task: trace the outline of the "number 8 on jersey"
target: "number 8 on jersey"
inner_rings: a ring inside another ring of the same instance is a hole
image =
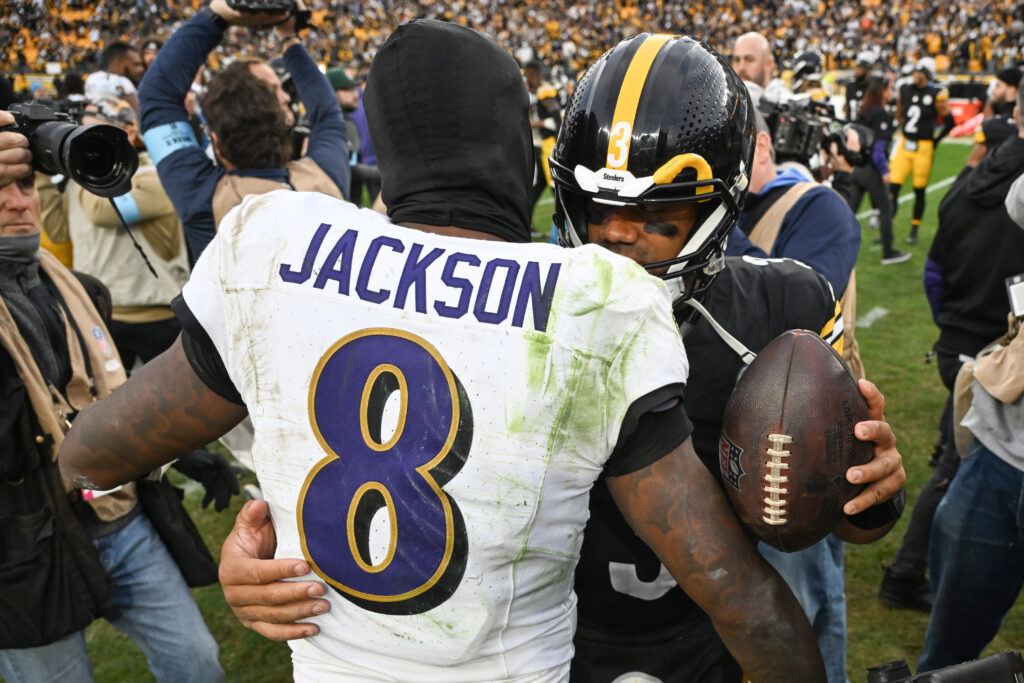
[[[464,520],[457,504],[442,488],[464,466],[472,438],[472,413],[464,389],[438,352],[422,338],[400,330],[376,328],[354,332],[335,343],[321,358],[313,374],[308,401],[310,425],[327,455],[308,473],[298,499],[297,512],[303,554],[315,572],[345,598],[368,610],[385,614],[417,614],[438,606],[454,593],[466,567],[467,537]],[[385,408],[390,406],[394,429],[385,435]]]

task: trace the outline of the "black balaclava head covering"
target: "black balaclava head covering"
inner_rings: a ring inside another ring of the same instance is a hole
[[[367,118],[382,178],[383,200],[393,223],[411,222],[437,226],[452,226],[484,232],[512,242],[530,242],[532,205],[531,190],[534,168],[532,136],[529,121],[529,98],[515,60],[487,36],[459,25],[430,20],[418,20],[397,27],[373,59],[364,96]]]

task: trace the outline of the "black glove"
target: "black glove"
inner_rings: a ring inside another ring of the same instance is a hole
[[[198,449],[181,457],[172,466],[186,476],[202,484],[205,491],[205,495],[202,501],[202,508],[206,508],[212,500],[216,511],[221,511],[228,507],[231,496],[239,493],[239,485],[236,473],[224,458],[205,449]]]

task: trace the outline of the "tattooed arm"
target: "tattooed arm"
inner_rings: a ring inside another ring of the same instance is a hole
[[[690,440],[646,469],[607,479],[608,487],[624,516],[640,537],[652,548],[688,595],[711,617],[716,629],[751,681],[762,683],[773,681],[825,681],[825,671],[814,634],[801,607],[778,574],[758,555],[716,482],[695,454]]]
[[[187,360],[179,337],[169,349],[134,373],[127,382],[107,397],[89,406],[77,416],[59,451],[58,462],[65,481],[80,487],[106,489],[132,480],[195,449],[210,443],[239,423],[246,415],[246,408],[226,400],[208,388],[196,374]]]

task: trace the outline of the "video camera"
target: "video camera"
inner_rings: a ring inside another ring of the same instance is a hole
[[[868,683],[1019,683],[1024,680],[1024,660],[1018,652],[1004,651],[994,655],[981,659],[963,663],[928,672],[912,675],[906,661],[900,660],[872,667],[868,671]]]
[[[10,105],[8,111],[14,115],[15,123],[0,129],[17,132],[28,138],[34,169],[52,175],[62,174],[71,178],[89,192],[102,197],[117,197],[130,191],[132,178],[138,167],[138,155],[125,132],[115,126],[102,124],[78,125],[70,115],[41,104],[22,103]]]
[[[847,123],[836,117],[829,103],[814,101],[809,95],[795,95],[783,101],[775,101],[762,97],[759,104],[759,109],[769,127],[777,162],[794,161],[809,166],[811,158],[821,150],[828,151],[833,143],[837,145],[839,153],[853,166],[864,166],[870,159],[872,136],[871,131],[857,124]],[[856,132],[860,142],[860,151],[849,150],[846,145],[847,130],[852,127]]]

